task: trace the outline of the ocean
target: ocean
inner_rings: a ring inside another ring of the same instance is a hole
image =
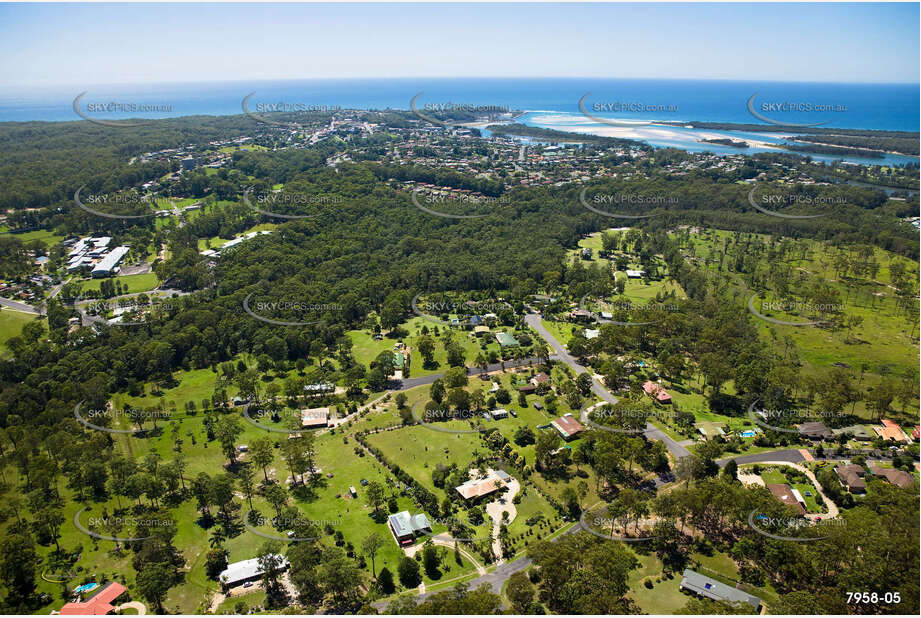
[[[246,107],[251,111],[346,108],[357,109],[409,109],[412,98],[420,111],[456,108],[475,110],[517,110],[528,112],[517,120],[533,126],[643,140],[655,146],[722,153],[777,151],[770,145],[781,140],[785,133],[764,134],[694,129],[648,123],[701,121],[761,124],[819,124],[823,127],[919,131],[919,87],[915,84],[852,84],[698,80],[552,78],[483,79],[461,78],[353,79],[225,82],[186,84],[113,85],[0,91],[0,121],[80,121],[74,109],[74,98],[85,92],[77,107],[92,117],[114,120],[128,118],[158,118],[197,115],[230,115],[243,113],[243,98],[254,92]],[[861,163],[894,164],[919,161],[917,157],[887,155],[882,159],[840,158]],[[698,141],[722,137],[759,142],[744,149]],[[814,154],[816,159],[832,159]]]

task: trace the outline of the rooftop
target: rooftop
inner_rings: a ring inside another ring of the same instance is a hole
[[[747,603],[758,609],[761,604],[761,599],[745,592],[689,569],[685,569],[680,587],[688,589],[696,593],[711,599],[733,603]]]
[[[61,615],[106,615],[115,609],[111,602],[127,590],[122,584],[113,581],[100,588],[98,591],[85,601],[68,603],[63,606],[60,612]]]
[[[399,537],[411,535],[422,531],[431,529],[431,525],[424,512],[413,516],[407,511],[402,511],[397,513],[390,515],[388,519],[391,527],[395,534]]]
[[[229,564],[227,568],[219,574],[218,580],[224,584],[229,585],[261,576],[263,571],[259,564],[259,558],[253,558]],[[275,555],[280,559],[283,568],[288,567],[288,562],[282,555]]]
[[[551,422],[551,425],[565,438],[571,437],[585,429],[571,414],[567,414]]]
[[[805,510],[794,495],[789,485],[783,484],[767,484],[766,487],[779,501],[786,505],[795,507],[801,514],[805,514]]]
[[[510,478],[506,473],[493,471],[484,478],[480,479],[471,479],[460,485],[456,489],[464,499],[478,498],[489,494],[505,486],[505,482]]]

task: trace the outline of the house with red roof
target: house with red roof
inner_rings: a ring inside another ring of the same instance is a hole
[[[653,397],[660,403],[667,404],[671,403],[671,396],[657,383],[650,381],[646,381],[643,385],[643,390],[648,396]]]
[[[112,613],[116,608],[113,602],[126,591],[125,587],[119,583],[114,581],[107,584],[86,600],[81,602],[71,602],[64,605],[60,611],[60,615],[104,615]]]
[[[880,437],[887,440],[891,440],[902,443],[905,443],[909,441],[908,437],[897,423],[888,419],[881,419],[882,426],[873,427],[874,432]]]
[[[565,441],[568,441],[574,438],[576,434],[581,433],[584,429],[582,424],[574,418],[572,414],[569,413],[551,422],[551,426],[556,430]]]

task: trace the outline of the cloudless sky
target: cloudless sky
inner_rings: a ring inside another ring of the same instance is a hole
[[[20,86],[361,77],[557,77],[694,78],[845,82],[919,82],[919,4],[688,4],[281,4],[0,4],[0,86]]]

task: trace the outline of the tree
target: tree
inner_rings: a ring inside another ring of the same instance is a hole
[[[162,602],[173,583],[175,572],[174,566],[163,563],[146,565],[144,569],[138,573],[136,580],[136,587],[143,598],[154,605],[157,613],[161,614],[165,613],[162,606]]]
[[[278,484],[269,484],[264,490],[264,496],[269,503],[275,508],[277,517],[281,519],[281,508],[287,504],[288,497],[286,489],[282,486]]]
[[[356,613],[365,577],[363,573],[351,559],[340,549],[335,547],[324,551],[323,561],[318,567],[318,577],[322,588],[327,598],[327,602],[335,614]]]
[[[385,542],[383,538],[376,533],[372,533],[363,540],[362,545],[362,553],[370,559],[372,568],[372,575],[376,577],[375,564],[375,556],[379,549],[384,546]]]
[[[276,541],[268,541],[260,549],[257,557],[259,566],[262,571],[262,580],[263,586],[269,600],[269,606],[276,607],[279,605],[284,592],[279,580],[282,570],[283,559],[280,553],[280,544]]]
[[[506,588],[506,595],[512,604],[512,608],[516,613],[523,614],[529,613],[529,609],[534,599],[535,594],[535,590],[528,577],[523,571],[518,571],[509,578]]]
[[[228,564],[228,551],[222,547],[210,549],[206,556],[206,560],[205,567],[207,576],[212,579],[216,580],[219,574],[227,568]]]
[[[215,434],[221,445],[224,453],[232,463],[236,463],[236,441],[243,430],[239,420],[236,416],[228,415],[223,415],[216,424]]]
[[[379,516],[381,507],[386,501],[386,490],[381,482],[374,480],[368,482],[366,489],[366,493],[368,502],[375,514]]]
[[[723,476],[737,482],[738,465],[735,459],[731,459],[733,460],[728,461],[724,467],[722,472]]]
[[[254,472],[252,468],[248,466],[243,466],[237,473],[237,480],[241,491],[248,500],[250,509],[254,509],[252,499],[255,487],[254,478]]]
[[[416,342],[416,350],[422,355],[424,368],[431,367],[434,363],[435,340],[431,336],[427,335],[422,335]]]
[[[395,591],[395,587],[392,572],[385,566],[378,575],[377,578],[377,583],[380,590],[383,594],[391,594]]]
[[[536,439],[533,430],[524,424],[515,431],[514,438],[515,445],[526,446],[535,443]]]
[[[538,434],[535,449],[535,461],[539,468],[544,469],[552,466],[552,453],[558,448],[560,441],[559,435],[554,431],[545,431]]]
[[[8,531],[0,546],[0,574],[9,594],[4,601],[4,607],[11,607],[26,603],[36,589],[36,569],[40,562],[40,558],[35,550],[35,545],[31,536],[25,533],[12,533]]]
[[[423,548],[423,565],[427,576],[431,579],[436,579],[440,574],[439,570],[440,562],[437,551],[433,543],[427,542]]]
[[[402,585],[407,588],[416,588],[421,582],[420,571],[418,563],[413,559],[403,555],[399,563],[398,570],[398,576]]]
[[[253,463],[263,470],[265,482],[268,483],[267,468],[274,460],[274,453],[272,440],[266,436],[255,439],[250,445],[250,451]]]
[[[211,503],[216,505],[220,509],[225,521],[229,521],[230,517],[229,507],[233,504],[235,483],[232,475],[225,473],[214,478],[211,482]]]

